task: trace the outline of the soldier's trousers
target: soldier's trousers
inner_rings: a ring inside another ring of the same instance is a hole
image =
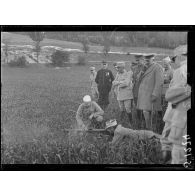
[[[97,87],[91,87],[91,91],[92,97],[95,101],[96,99],[97,101],[99,94]]]
[[[103,110],[106,110],[104,109],[108,106],[109,102],[109,94],[110,90],[106,89],[101,89],[103,88],[99,89],[98,88],[99,94],[98,103]]]
[[[176,134],[176,132],[181,131],[185,132],[185,130],[175,126],[172,126],[171,122],[168,122],[168,120],[165,124],[162,135],[161,142],[161,146],[163,151],[171,151],[172,156],[172,160],[171,164],[182,164],[187,161],[186,156],[185,157],[186,153],[185,151],[186,147],[183,143],[182,145],[182,139],[179,141],[174,140],[174,136],[173,134]],[[170,138],[170,133],[172,133],[172,134],[172,138]]]
[[[132,113],[133,120],[135,124],[137,129],[141,128],[143,119],[143,118],[142,114],[143,116],[142,110],[137,109],[137,98],[136,96],[133,100]]]
[[[124,111],[128,112],[126,113],[131,113],[132,109],[132,101],[134,100],[130,99],[128,99],[126,100],[120,101],[118,100],[119,107],[121,112]]]

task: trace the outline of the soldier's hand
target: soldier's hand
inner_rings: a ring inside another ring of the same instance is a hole
[[[85,131],[89,130],[88,129],[84,124],[83,129]]]
[[[90,121],[94,116],[94,114],[91,114],[89,117]]]
[[[87,128],[83,123],[82,128],[82,130],[86,131],[87,129]]]
[[[153,95],[152,94],[151,101],[154,102],[157,100],[157,97]]]

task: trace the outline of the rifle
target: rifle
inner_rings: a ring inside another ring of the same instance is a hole
[[[108,131],[105,129],[91,129],[87,130],[79,129],[64,129],[64,131],[70,132],[70,131],[74,132],[72,131],[76,132],[75,131],[81,132],[79,131],[84,132],[91,132],[89,133],[95,132],[99,132]]]

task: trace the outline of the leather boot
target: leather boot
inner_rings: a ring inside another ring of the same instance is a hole
[[[142,114],[141,110],[136,109],[137,119],[136,117],[137,125],[137,129],[141,129],[142,127]]]
[[[171,153],[171,151],[162,151],[162,156],[164,165],[165,164],[170,164],[171,162],[171,156],[172,158]]]
[[[150,113],[146,111],[143,112],[144,116],[146,125],[146,129],[149,130],[151,129],[151,122],[150,117]]]
[[[139,123],[138,119],[137,110],[133,109],[132,111],[132,115],[133,125],[135,129],[138,129],[139,125],[138,127],[138,121]]]
[[[128,113],[128,118],[131,126],[133,129],[134,124],[133,126],[132,113]]]
[[[126,114],[125,111],[122,111],[120,114],[120,121],[122,125],[124,125],[125,115]]]

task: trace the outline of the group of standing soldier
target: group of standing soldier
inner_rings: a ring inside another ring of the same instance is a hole
[[[185,160],[184,155],[185,148],[182,145],[182,136],[187,133],[187,111],[190,107],[190,88],[187,84],[187,48],[185,46],[175,50],[175,54],[172,60],[168,57],[164,59],[164,67],[154,61],[155,55],[152,54],[148,55],[135,55],[135,62],[132,63],[130,70],[126,70],[125,63],[123,62],[118,62],[114,64],[115,69],[117,72],[115,79],[112,73],[108,68],[108,64],[105,62],[102,63],[102,68],[97,73],[94,67],[91,67],[91,77],[90,75],[92,96],[95,101],[92,101],[90,96],[85,96],[83,100],[84,102],[79,108],[77,112],[77,120],[81,128],[86,129],[94,122],[101,127],[101,123],[103,120],[103,114],[109,104],[109,94],[112,88],[116,98],[121,112],[120,117],[121,124],[127,114],[131,128],[136,129],[142,128],[142,121],[144,121],[145,125],[144,129],[149,130],[153,129],[152,125],[153,114],[155,113],[161,117],[165,123],[161,141],[162,146],[163,156],[166,162],[172,158],[172,163],[178,164],[181,163]],[[162,107],[162,99],[163,95],[168,102],[168,107],[163,118]],[[85,116],[88,125],[84,125],[83,120],[83,116]],[[186,91],[188,92],[186,96]]]
[[[151,118],[152,112],[158,111],[162,111],[161,99],[163,83],[163,71],[162,67],[154,62],[154,55],[135,55],[136,62],[132,63],[131,70],[127,71],[124,62],[118,62],[114,64],[115,68],[117,72],[115,78],[110,70],[108,70],[108,64],[104,62],[102,68],[96,73],[92,72],[92,75],[96,75],[96,77],[90,76],[92,85],[91,84],[93,97],[98,99],[97,101],[101,108],[105,110],[109,103],[109,94],[112,88],[118,102],[121,113],[120,116],[122,122],[127,114],[130,124],[135,128],[139,128],[142,120],[142,115],[144,120],[145,118],[146,129],[151,129]],[[94,67],[90,69],[94,72]],[[135,112],[132,111],[134,107]],[[94,91],[99,91],[96,93]]]

